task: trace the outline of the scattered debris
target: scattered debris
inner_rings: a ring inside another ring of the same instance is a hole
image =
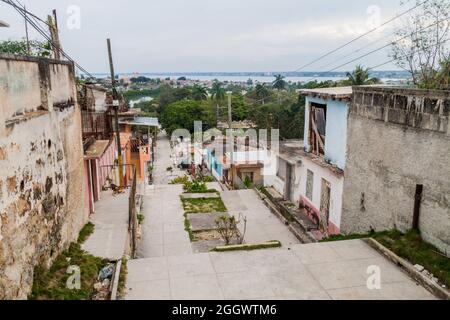
[[[112,276],[114,272],[114,264],[108,264],[107,266],[102,269],[99,273],[98,281],[103,281],[106,279],[110,279]]]
[[[92,297],[92,300],[106,300],[109,298],[112,278],[113,274],[114,274],[115,266],[114,264],[109,263],[109,264],[100,270],[98,277],[98,282],[94,284],[94,290],[95,290]]]

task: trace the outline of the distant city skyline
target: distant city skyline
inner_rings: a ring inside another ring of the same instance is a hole
[[[21,0],[27,9],[43,18],[53,9],[57,10],[63,48],[79,63],[91,73],[108,73],[108,64],[105,39],[111,37],[117,73],[230,72],[289,72],[356,37],[405,10],[399,5],[399,1],[386,0],[368,1],[355,1],[350,7],[347,0],[324,1],[282,0],[275,2],[251,0],[242,1],[232,0],[220,4],[205,0],[182,1],[176,0],[168,2],[160,0],[146,1],[140,0],[130,1],[44,0],[39,1]],[[302,71],[327,71],[365,52],[354,52],[360,48],[377,41],[365,50],[380,47],[387,43],[397,21]],[[0,3],[0,19],[10,24],[10,28],[0,28],[0,39],[19,39],[25,36],[23,19],[14,10],[4,3]],[[389,60],[389,50],[382,51],[338,69],[343,71],[353,69],[356,64],[372,67]],[[394,64],[387,64],[380,69],[386,70],[398,70]],[[33,39],[42,39],[33,29],[30,33]]]

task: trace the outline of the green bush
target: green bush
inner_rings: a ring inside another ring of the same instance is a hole
[[[184,176],[182,177],[178,177],[173,179],[169,184],[173,185],[182,184],[184,185],[190,181],[188,176]]]
[[[198,180],[196,180],[192,182],[191,181],[187,181],[184,185],[184,191],[187,193],[206,193],[208,192],[208,188],[205,182]]]

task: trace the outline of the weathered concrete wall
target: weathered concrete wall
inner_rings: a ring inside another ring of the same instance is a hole
[[[450,255],[450,130],[449,126],[450,104],[450,91],[432,91],[360,87],[354,89],[354,95],[350,110],[348,133],[347,165],[345,174],[343,212],[341,231],[345,233],[364,232],[371,229],[380,230],[396,228],[402,231],[410,230],[412,225],[416,185],[420,184],[424,185],[420,217],[420,229],[424,238]]]
[[[88,219],[84,201],[83,157],[80,111],[75,102],[74,70],[71,64],[45,60],[0,56],[0,100],[3,117],[0,122],[0,299],[25,299],[31,290],[34,266],[41,263],[48,265],[73,241],[77,239],[79,231]],[[41,100],[36,103],[36,96]]]

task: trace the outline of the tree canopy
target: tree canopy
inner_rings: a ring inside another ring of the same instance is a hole
[[[160,118],[162,126],[164,127],[169,135],[174,131],[178,129],[186,129],[193,134],[194,131],[194,121],[202,121],[207,129],[208,128],[215,124],[211,110],[208,105],[199,101],[189,100],[182,100],[168,105],[161,114]]]
[[[450,32],[450,0],[432,0],[422,3],[419,10],[415,10],[404,19],[401,27],[397,29],[396,34],[397,38],[403,40],[394,42],[392,48],[391,55],[399,67],[410,72],[414,84],[421,88],[432,89],[443,89],[448,88],[449,76],[448,62],[450,57],[450,46],[448,37]],[[414,0],[417,5],[424,1],[418,0]],[[412,0],[407,0],[404,5],[412,1]]]
[[[47,42],[40,41],[36,40],[30,40],[27,45],[27,41],[24,39],[16,41],[11,40],[1,41],[0,44],[0,52],[5,53],[17,55],[22,55],[26,56],[28,55],[40,57],[50,57],[52,53],[51,49],[51,45]],[[28,45],[29,43],[30,49],[30,53],[28,50]]]
[[[361,85],[370,85],[380,83],[380,80],[377,78],[371,78],[370,74],[369,69],[366,69],[360,65],[358,65],[353,72],[347,72],[347,76],[348,78],[345,82],[345,84],[354,86]]]

